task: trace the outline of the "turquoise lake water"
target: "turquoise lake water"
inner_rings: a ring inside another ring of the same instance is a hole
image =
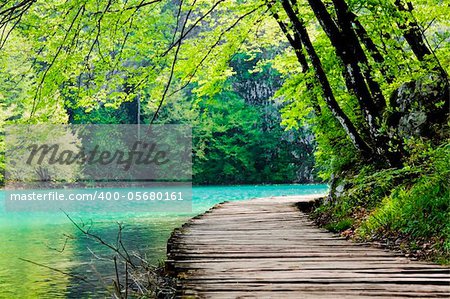
[[[0,298],[77,298],[96,297],[103,288],[99,281],[103,279],[106,285],[110,285],[115,266],[109,261],[103,261],[97,257],[111,258],[112,254],[105,248],[84,237],[63,213],[6,212],[4,208],[4,193],[0,190]],[[72,215],[75,221],[92,225],[91,231],[105,240],[111,242],[115,242],[118,230],[117,221],[123,224],[123,240],[129,252],[136,252],[145,257],[154,264],[165,258],[166,242],[172,231],[194,215],[201,213],[218,203],[228,200],[242,200],[261,197],[292,195],[323,194],[329,188],[325,185],[259,185],[257,186],[213,186],[193,188],[192,213],[122,213],[100,214],[76,213]],[[52,267],[71,274],[86,277],[96,287],[63,274],[20,260],[19,258],[26,259]]]

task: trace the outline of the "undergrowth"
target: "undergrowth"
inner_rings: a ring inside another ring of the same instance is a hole
[[[364,241],[373,241],[383,245],[404,251],[408,255],[444,264],[450,264],[450,143],[436,148],[422,144],[419,148],[415,142],[416,148],[412,148],[409,160],[405,163],[403,168],[397,169],[374,170],[370,167],[365,167],[358,175],[344,178],[338,183],[343,191],[333,200],[326,201],[313,212],[313,217],[321,224],[331,231],[340,232],[357,240]]]

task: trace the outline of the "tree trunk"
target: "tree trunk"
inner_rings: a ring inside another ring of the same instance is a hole
[[[440,72],[442,76],[446,79],[446,89],[449,85],[448,79],[448,75],[446,71],[442,66],[440,62],[431,49],[427,46],[425,38],[421,30],[419,25],[414,18],[412,14],[413,8],[412,3],[408,2],[406,7],[401,0],[395,0],[395,4],[397,8],[400,12],[406,12],[410,13],[410,17],[407,17],[405,23],[398,23],[399,28],[404,31],[403,35],[405,39],[411,48],[411,49],[419,61],[424,61],[426,55],[434,55],[434,57],[436,64],[433,68],[434,71]]]
[[[336,53],[344,65],[345,69],[343,74],[348,90],[354,93],[364,116],[370,137],[370,143],[374,148],[376,153],[380,156],[386,155],[388,151],[386,136],[380,135],[380,128],[382,117],[382,112],[386,104],[385,100],[378,85],[371,77],[371,72],[367,58],[351,25],[347,18],[348,9],[344,1],[332,1],[339,7],[335,7],[338,15],[339,28],[337,23],[333,20],[322,1],[318,0],[308,0],[310,6],[335,49]],[[361,64],[366,65],[367,72],[361,69]]]
[[[341,33],[336,23],[335,23],[326,9],[325,5],[319,0],[308,0],[311,7],[323,29],[329,38],[336,51],[336,53],[343,63],[345,69],[343,74],[349,91],[353,91],[358,100],[360,107],[365,118],[372,137],[376,136],[378,129],[378,127],[375,121],[378,117],[377,111],[361,71],[357,58],[359,54],[354,46],[352,46],[348,36]]]
[[[339,26],[343,35],[349,43],[346,43],[349,48],[354,48],[354,53],[355,51],[357,61],[365,66],[362,72],[369,88],[375,107],[379,115],[386,107],[386,100],[383,95],[379,84],[373,78],[373,71],[358,38],[351,20],[355,20],[354,15],[350,12],[345,0],[332,0],[336,11]],[[365,40],[370,44],[372,44],[369,36],[366,34]]]
[[[364,157],[369,158],[373,154],[372,150],[362,138],[354,125],[348,117],[342,110],[336,100],[333,93],[327,77],[325,73],[320,60],[312,44],[303,21],[300,20],[295,13],[290,4],[287,0],[283,0],[282,3],[284,9],[298,34],[299,37],[307,52],[313,67],[315,71],[316,77],[321,86],[325,102],[334,116],[339,122],[349,137],[355,147]]]
[[[348,12],[349,19],[354,26],[356,34],[361,42],[362,42],[369,52],[373,60],[377,63],[381,64],[380,71],[388,83],[393,83],[393,76],[388,73],[388,69],[383,63],[385,62],[384,58],[371,38],[354,13]]]
[[[407,22],[398,24],[400,29],[404,30],[404,35],[405,39],[410,46],[413,52],[419,61],[423,61],[425,56],[432,54],[430,50],[427,46],[425,42],[417,22],[409,20],[411,18],[407,18]],[[413,9],[411,4],[405,7],[401,0],[395,0],[395,4],[397,8],[400,12],[412,12]]]

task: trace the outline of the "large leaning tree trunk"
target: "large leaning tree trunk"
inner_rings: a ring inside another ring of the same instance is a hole
[[[297,15],[288,0],[283,0],[282,3],[284,9],[299,40],[290,39],[291,44],[293,44],[294,50],[301,51],[302,46],[297,43],[301,43],[305,48],[310,60],[316,76],[322,90],[324,99],[328,107],[334,116],[339,122],[349,137],[356,149],[361,153],[363,157],[369,158],[374,154],[373,150],[363,138],[355,126],[347,115],[343,111],[336,100],[330,84],[319,57],[310,39],[304,23]],[[299,62],[307,68],[307,64],[299,51],[297,55]]]
[[[382,114],[386,106],[386,101],[382,93],[379,85],[373,78],[373,74],[371,66],[354,29],[351,23],[351,17],[346,3],[342,0],[332,0],[336,11],[337,20],[334,20],[323,2],[319,0],[307,0],[315,15],[334,47],[337,55],[340,59],[343,65],[343,75],[349,92],[353,93],[356,97],[370,135],[370,143],[378,155],[382,156],[386,156],[391,164],[398,160],[386,147],[386,136],[381,135]]]

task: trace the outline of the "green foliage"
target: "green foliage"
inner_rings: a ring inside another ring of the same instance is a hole
[[[422,175],[412,182],[406,182],[396,187],[389,196],[385,197],[379,205],[362,224],[358,232],[361,237],[369,238],[375,234],[391,237],[406,236],[408,242],[423,245],[428,243],[430,252],[436,256],[441,256],[445,259],[450,260],[450,167],[450,144],[426,153],[428,160],[420,166]]]
[[[103,104],[99,104],[96,108],[88,109],[81,108],[81,107],[73,109],[68,109],[69,115],[70,115],[69,122],[76,124],[85,124],[89,123],[94,124],[132,124],[137,123],[137,103],[135,99],[134,101],[121,103],[119,107],[115,108],[111,107],[107,107]]]
[[[195,184],[231,184],[309,182],[315,178],[310,175],[314,165],[309,132],[302,130],[294,130],[286,131],[278,124],[279,120],[276,108],[256,106],[248,104],[234,91],[230,90],[221,92],[210,98],[199,99],[193,107],[190,99],[171,103],[162,110],[159,120],[162,123],[185,123],[193,125],[193,179]],[[275,123],[271,128],[266,127],[271,123]],[[306,172],[302,175],[299,171]]]
[[[447,144],[434,149],[416,140],[415,145],[418,151],[402,169],[378,170],[366,168],[358,175],[337,183],[347,187],[344,192],[334,201],[325,203],[315,211],[315,216],[323,221],[332,230],[341,231],[348,228],[345,224],[352,220],[356,237],[366,240],[399,240],[404,250],[418,251],[420,255],[447,263],[450,259],[450,145]]]
[[[194,174],[195,180],[200,183],[215,184],[223,182],[250,182],[254,179],[246,176],[256,175],[254,155],[259,151],[256,148],[260,138],[261,134],[257,127],[258,114],[256,109],[246,105],[242,99],[238,99],[235,94],[225,93],[221,93],[214,99],[208,101],[207,105],[198,107],[205,112],[200,114],[199,124],[194,131],[194,144],[197,144],[194,159]]]
[[[326,225],[325,226],[326,229],[336,233],[339,232],[341,232],[352,227],[353,223],[353,219],[349,218],[345,218],[343,219],[338,221],[334,223],[335,222],[330,223]]]
[[[280,123],[281,119],[279,111],[280,105],[269,100],[280,84],[279,73],[269,64],[264,64],[264,59],[275,54],[268,51],[263,53],[257,52],[252,55],[245,53],[238,53],[231,62],[234,75],[221,84],[220,91],[216,91],[208,96],[199,97],[194,84],[182,94],[183,98],[169,100],[159,114],[158,123],[185,123],[193,125],[193,181],[198,184],[230,184],[309,182],[315,180],[314,158],[312,154],[314,144],[312,134],[308,128],[291,128],[287,130]],[[151,110],[146,113],[151,115]]]

